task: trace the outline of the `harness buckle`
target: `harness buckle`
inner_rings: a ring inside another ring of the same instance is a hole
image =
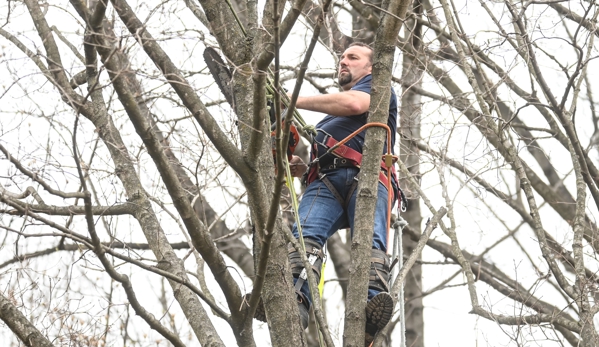
[[[320,145],[328,150],[329,148],[326,144],[329,138],[333,138],[333,136],[327,132],[321,129],[316,129],[317,132],[320,132],[325,135],[324,136],[322,140],[319,142],[316,138],[317,136],[314,137],[313,142],[319,145]]]
[[[332,165],[334,169],[338,168],[339,167],[345,167],[348,161],[346,158],[335,158],[333,159],[333,163]]]
[[[300,180],[302,187],[306,188],[308,184],[308,176],[309,170],[307,170],[302,176]]]
[[[317,132],[323,132],[321,133],[325,134],[325,140],[328,137],[332,137],[332,135],[324,130],[320,128],[316,129]]]

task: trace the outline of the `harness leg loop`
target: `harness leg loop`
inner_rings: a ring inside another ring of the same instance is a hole
[[[302,299],[306,299],[300,291],[301,287],[307,280],[307,274],[302,261],[299,251],[294,248],[291,243],[288,246],[288,255],[293,276],[297,281],[295,285],[295,290]],[[316,279],[317,283],[319,283],[321,275],[323,260],[324,258],[322,248],[316,241],[308,238],[304,238],[304,242],[306,249],[306,255],[310,263]]]
[[[383,292],[389,292],[390,288],[389,286],[390,268],[390,259],[389,255],[385,252],[381,250],[377,249],[372,249],[370,270],[369,277],[369,289],[374,289]]]
[[[309,301],[305,294],[301,292],[302,285],[308,281],[307,272],[301,259],[300,250],[295,249],[292,244],[288,244],[288,255],[291,267],[292,274],[296,281],[294,288],[297,295],[298,305],[300,313],[300,320],[304,329],[306,329],[308,325],[309,317],[308,311],[310,306]],[[318,284],[320,281],[324,256],[323,254],[322,247],[314,240],[306,238],[303,239],[306,251],[306,255]]]

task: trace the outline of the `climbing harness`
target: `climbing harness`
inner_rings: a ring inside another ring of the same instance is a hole
[[[344,144],[367,128],[375,126],[387,129],[387,153],[383,155],[381,162],[381,171],[379,174],[379,180],[387,188],[388,194],[387,219],[387,231],[390,229],[390,221],[393,197],[398,196],[401,208],[404,209],[407,201],[403,193],[399,187],[395,170],[394,165],[398,158],[397,156],[391,154],[391,131],[388,125],[383,123],[373,122],[364,125],[339,142],[329,134],[320,129],[316,130],[323,133],[325,137],[321,142],[313,141],[313,146],[312,155],[308,170],[302,179],[304,184],[308,185],[318,178],[322,181],[333,194],[343,207],[346,208],[353,193],[357,187],[357,178],[355,178],[347,197],[344,200],[326,176],[326,171],[332,169],[344,167],[355,167],[360,168],[363,154]],[[329,154],[333,154],[336,158],[334,158],[332,163],[328,163],[324,166],[320,165],[320,160]],[[317,152],[317,144],[322,146],[328,150],[319,157],[314,157]],[[392,182],[396,183],[397,190],[394,189]],[[389,233],[387,232],[387,245],[389,243]]]

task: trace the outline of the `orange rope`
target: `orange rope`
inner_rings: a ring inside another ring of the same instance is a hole
[[[368,123],[361,127],[345,138],[334,145],[334,146],[327,150],[327,153],[332,152],[337,148],[346,143],[351,139],[361,132],[365,129],[375,126],[378,127],[384,127],[387,131],[387,154],[384,156],[392,156],[391,151],[391,130],[387,124],[376,122]],[[390,166],[387,166],[387,162],[385,159],[386,165],[385,163],[388,178],[387,181],[388,198],[387,211],[387,236],[386,245],[389,245],[390,239],[389,241],[390,236],[389,231],[391,226],[390,219],[391,221],[392,198],[393,195],[391,183],[391,169],[393,165],[393,159]]]

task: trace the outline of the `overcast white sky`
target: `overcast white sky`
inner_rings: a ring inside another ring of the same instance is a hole
[[[58,152],[52,152],[53,161],[60,162],[66,167],[72,167],[73,161],[68,149],[70,135],[64,131],[73,121],[73,114],[66,111],[56,92],[47,83],[38,91],[29,83],[40,80],[41,76],[29,76],[36,68],[6,40],[0,37],[1,55],[15,60],[5,60],[0,68],[0,116],[0,142],[11,150],[31,160],[28,164],[36,166],[35,158],[44,158],[43,149],[55,146]],[[424,298],[425,341],[427,347],[438,346],[509,346],[514,344],[505,333],[518,334],[513,327],[498,327],[496,323],[470,314],[471,306],[466,286],[457,286],[436,293]],[[482,251],[505,233],[505,229],[485,207],[473,203],[473,194],[456,179],[448,177],[457,215],[458,233],[462,248],[474,253]],[[457,158],[467,155],[477,157],[486,149],[479,146],[479,135],[470,129],[468,123],[459,113],[438,107],[433,103],[424,103],[423,136],[442,144],[450,140],[444,136],[446,124],[460,123],[452,136],[463,139],[448,145]],[[533,284],[538,276],[525,260],[525,255],[517,251],[513,241],[506,241],[485,258],[505,270],[509,275]],[[456,3],[466,31],[482,43],[494,36],[485,30],[491,25],[477,1],[462,1]],[[173,40],[162,42],[173,59],[191,70],[203,65],[201,55],[204,46],[190,38],[184,42]],[[330,313],[328,317],[333,336],[341,346],[342,314],[341,292],[335,281],[327,282],[324,296]],[[31,27],[28,17],[20,4],[12,15],[14,19],[3,29],[20,35],[21,40],[31,48],[40,41]],[[299,23],[281,51],[283,64],[295,63],[305,49],[309,35]],[[482,283],[478,281],[479,301],[486,307],[491,306],[503,314],[513,310],[512,303]],[[432,289],[459,268],[437,265],[423,265],[423,290]],[[136,280],[137,291],[143,301],[152,302],[160,288],[158,279],[130,269]],[[75,20],[57,8],[50,7],[48,20],[74,39],[78,28]],[[437,208],[444,205],[436,173],[423,176],[422,186]],[[333,71],[335,62],[325,47],[318,46],[309,70]],[[214,187],[209,193],[211,205],[218,211],[225,211],[233,201],[231,195]],[[548,221],[554,221],[547,228],[563,238],[557,240],[568,241],[569,226],[549,211],[543,210]],[[105,305],[99,290],[97,296],[77,298],[83,316],[86,311],[100,311]],[[247,213],[243,205],[233,209],[225,218],[231,229],[243,224]],[[490,197],[487,202],[496,205],[495,213],[507,217],[507,221],[512,228],[520,222],[513,213]],[[71,255],[60,253],[47,258],[48,268],[39,271],[49,271],[73,260]],[[535,239],[526,226],[519,241],[531,246],[533,258],[543,267],[540,252],[534,250]],[[73,273],[74,278],[81,279],[81,285],[93,286],[94,269],[82,267]],[[88,123],[81,131],[81,149],[88,155],[94,135]],[[495,58],[506,63],[506,68],[523,71],[522,78],[525,86],[528,80],[524,67],[513,65],[513,52],[506,52],[504,56]],[[534,292],[542,292],[542,300],[562,300],[556,293],[545,289],[548,284],[541,282],[534,288]],[[236,345],[225,324],[216,317],[213,321],[231,347]],[[168,238],[178,241],[183,239],[175,223],[162,216],[165,226],[172,226]],[[185,115],[182,110],[161,105],[160,113],[172,119]],[[563,157],[566,167],[557,169],[567,172],[571,166],[566,152],[556,147],[549,155],[555,158]],[[40,116],[42,110],[46,116],[55,113],[54,122],[66,124],[61,134]],[[131,220],[124,218],[119,223],[121,227],[130,228],[132,240],[140,236],[138,228]],[[57,186],[74,187],[77,179],[67,175],[55,178]],[[536,23],[540,27],[548,28],[559,19],[540,14]],[[437,252],[427,248],[422,254],[425,262],[443,261]],[[255,335],[261,340],[268,340],[266,325],[256,321]],[[213,84],[201,98],[207,102],[221,97]],[[582,108],[579,113],[581,135],[588,126],[588,111]],[[5,68],[26,70],[23,80],[13,85],[12,71]],[[132,135],[126,140],[137,144],[136,135],[124,120],[119,119],[124,132]],[[307,112],[301,112],[308,123],[316,124],[323,115]],[[0,176],[5,176],[14,171],[6,160],[0,160]],[[156,174],[148,160],[148,166],[140,164],[144,177],[149,180]],[[182,45],[197,45],[192,59],[188,59],[187,50],[177,49]],[[557,41],[553,47],[555,55],[571,53],[565,51],[563,43]],[[17,273],[0,273],[0,286],[11,280]],[[13,192],[23,188],[3,179],[0,184]],[[65,66],[76,66],[81,64],[65,53]],[[0,261],[13,256],[13,250],[4,246]],[[318,92],[305,82],[301,94],[308,95]],[[325,275],[327,279],[335,278],[333,267],[328,265]],[[12,334],[3,327],[0,331],[0,341]],[[225,172],[224,181],[230,185],[234,182],[230,172]],[[171,22],[171,30],[177,30],[185,20]],[[465,278],[460,274],[450,284],[465,283]],[[432,236],[448,242],[438,228]],[[31,114],[14,116],[14,110],[28,110]],[[436,89],[430,78],[425,77],[425,86]],[[396,77],[401,75],[400,61],[394,70]],[[545,340],[539,346],[555,346],[559,345]],[[231,116],[224,106],[223,123]],[[251,289],[249,280],[242,279],[247,291]],[[149,23],[161,21],[160,16],[155,15]],[[462,77],[455,78],[466,86],[467,81]],[[194,268],[191,256],[187,263],[190,269]],[[431,214],[423,208],[425,221]],[[188,24],[196,20],[188,13]],[[138,64],[150,64],[141,57]],[[291,80],[285,85],[290,89],[294,86]],[[56,273],[65,282],[68,276]],[[503,177],[496,173],[496,180],[501,181]],[[428,170],[432,166],[424,163],[423,167]],[[561,84],[555,83],[556,90],[560,90]],[[73,43],[81,49],[81,41]],[[537,330],[533,336],[542,338]],[[540,116],[530,113],[530,119]],[[208,83],[198,79],[194,83]],[[148,344],[153,335],[147,336]],[[122,293],[116,296],[123,300]],[[590,214],[597,215],[594,209]]]

